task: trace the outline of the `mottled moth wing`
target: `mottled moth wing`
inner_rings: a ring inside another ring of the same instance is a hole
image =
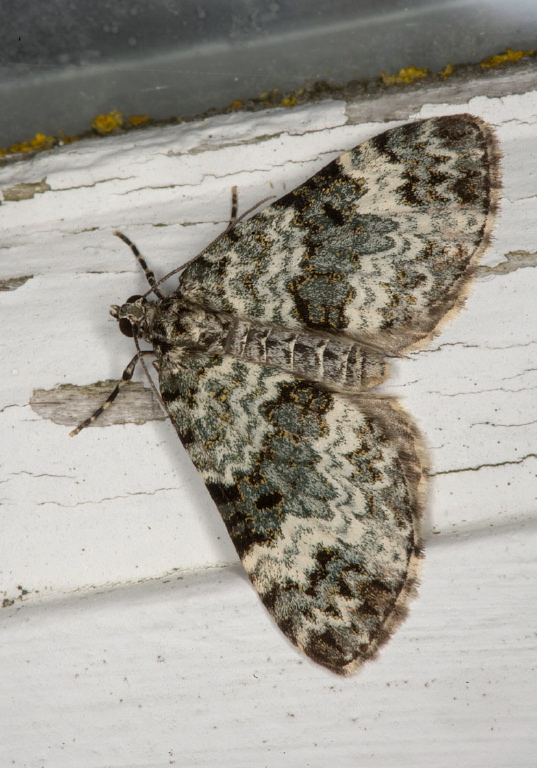
[[[476,117],[459,115],[422,121],[389,130],[336,159],[295,190],[229,231],[185,268],[177,292],[163,302],[152,340],[159,357],[161,393],[178,433],[218,507],[249,576],[269,611],[290,640],[316,661],[339,673],[348,673],[373,656],[403,616],[415,582],[420,553],[419,524],[422,508],[420,485],[424,472],[417,432],[398,404],[366,393],[384,375],[376,355],[402,352],[424,340],[459,302],[475,262],[488,242],[499,186],[498,153],[490,129]],[[168,343],[178,333],[205,340],[207,354],[191,353]],[[340,351],[350,338],[377,351],[368,355],[356,348]],[[269,367],[269,339],[278,346],[274,358],[286,364]],[[206,309],[224,314],[205,319]],[[339,367],[346,371],[339,380],[332,372]],[[196,331],[195,313],[204,329]]]
[[[390,354],[405,351],[427,337],[460,300],[473,267],[488,243],[499,190],[498,150],[490,127],[472,115],[453,115],[403,125],[379,135],[337,158],[299,187],[233,229],[186,269],[181,278],[181,294],[206,305],[262,322],[290,328],[307,328],[350,337],[378,347]]]
[[[265,606],[290,640],[317,662],[346,675],[373,656],[403,615],[414,585],[420,549],[418,519],[421,511],[419,486],[422,472],[414,427],[397,406],[383,399],[348,397],[288,374],[226,356],[201,357],[189,356],[179,366],[164,356],[160,373],[161,392],[180,437],[218,507],[242,561]]]
[[[373,656],[403,616],[415,582],[420,553],[419,522],[422,511],[423,460],[416,428],[395,401],[368,393],[385,375],[385,357],[421,343],[459,302],[476,261],[488,242],[499,186],[498,153],[490,129],[476,117],[459,115],[422,121],[389,130],[338,158],[302,185],[256,215],[231,227],[185,268],[176,291],[165,298],[146,269],[157,302],[135,297],[111,311],[125,334],[151,342],[158,360],[161,396],[178,433],[218,507],[249,576],[271,614],[291,641],[317,662],[346,675]],[[90,424],[118,393],[119,384],[104,406],[74,432]],[[123,374],[123,382],[131,377],[140,350]]]

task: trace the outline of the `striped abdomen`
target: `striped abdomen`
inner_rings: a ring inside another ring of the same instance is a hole
[[[225,352],[239,358],[263,364],[293,373],[298,376],[328,384],[336,388],[357,391],[374,386],[385,378],[385,363],[381,355],[354,342],[324,337],[308,331],[295,331],[267,326],[259,326],[233,318],[225,343]]]

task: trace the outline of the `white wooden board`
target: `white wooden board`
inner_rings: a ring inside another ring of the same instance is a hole
[[[535,766],[536,741],[536,614],[537,324],[537,92],[430,104],[396,117],[405,119],[469,111],[495,126],[504,156],[504,191],[494,239],[465,308],[428,349],[397,362],[384,390],[400,397],[423,431],[432,462],[423,582],[408,619],[378,659],[353,678],[340,679],[301,656],[272,623],[246,579],[217,512],[168,421],[152,421],[93,428],[70,440],[67,428],[38,414],[29,403],[36,390],[56,390],[61,384],[84,385],[118,377],[134,351],[108,315],[108,307],[144,290],[144,279],[126,246],[111,235],[116,228],[130,235],[159,276],[193,256],[224,228],[229,212],[231,185],[238,185],[243,210],[267,195],[287,192],[337,155],[395,123],[359,122],[360,106],[333,101],[293,110],[217,117],[206,121],[76,144],[0,169],[0,189],[45,180],[46,192],[0,205],[0,280],[32,275],[21,287],[0,294],[2,333],[0,595],[7,605],[0,614],[2,682],[0,686],[0,764],[32,768],[194,766],[362,767]]]

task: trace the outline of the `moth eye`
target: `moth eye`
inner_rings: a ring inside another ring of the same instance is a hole
[[[119,322],[119,326],[120,330],[125,336],[130,337],[134,337],[134,332],[133,325],[130,320],[126,319],[127,318],[122,318]],[[129,304],[130,302],[132,300],[129,300]]]
[[[133,295],[124,303],[129,304],[134,303],[140,299],[144,298],[140,295]]]

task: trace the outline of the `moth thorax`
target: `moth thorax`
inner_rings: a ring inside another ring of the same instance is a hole
[[[157,318],[163,321],[162,325],[166,335],[176,344],[190,349],[212,353],[223,351],[229,328],[229,320],[220,314],[198,306],[177,302],[163,318]]]

